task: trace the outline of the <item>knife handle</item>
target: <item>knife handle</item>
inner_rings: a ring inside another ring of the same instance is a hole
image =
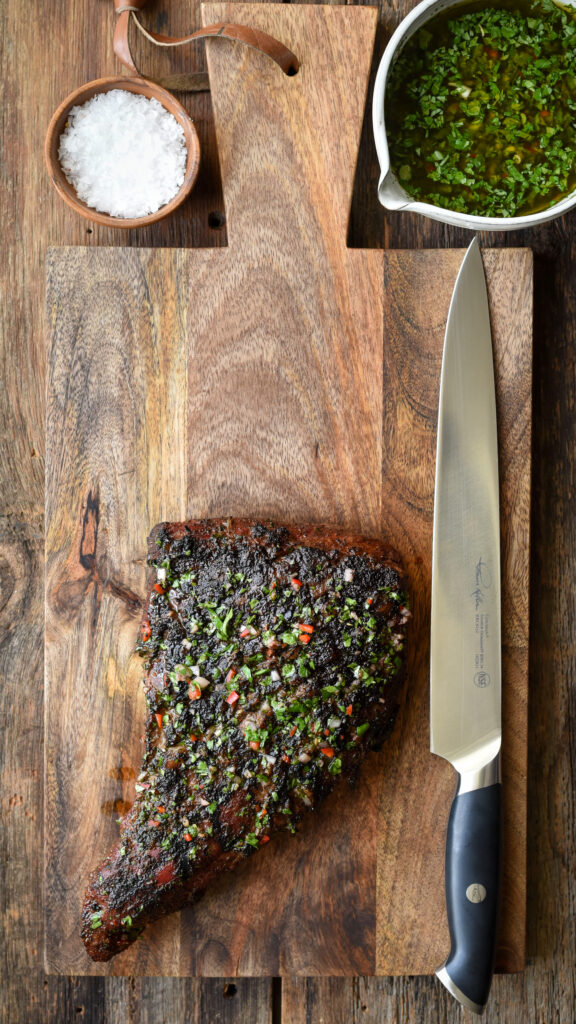
[[[501,867],[501,787],[499,779],[498,758],[495,758],[485,784],[480,783],[480,788],[473,788],[470,776],[461,776],[458,790],[452,805],[447,832],[445,870],[446,902],[451,945],[449,957],[443,966],[436,972],[440,980],[461,1003],[474,1012],[481,1013],[487,1001],[493,973],[498,923]]]

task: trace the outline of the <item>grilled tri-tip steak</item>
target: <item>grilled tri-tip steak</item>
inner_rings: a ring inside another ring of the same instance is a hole
[[[106,961],[130,945],[148,923],[199,898],[212,880],[266,843],[277,830],[295,830],[302,814],[330,792],[343,776],[351,780],[367,751],[380,743],[393,717],[403,673],[404,630],[409,613],[400,558],[388,545],[324,526],[288,527],[235,519],[159,524],[149,538],[149,562],[155,573],[137,647],[148,665],[145,683],[148,707],[145,754],[133,807],[123,819],[120,840],[90,878],[83,909],[82,937],[92,959]]]

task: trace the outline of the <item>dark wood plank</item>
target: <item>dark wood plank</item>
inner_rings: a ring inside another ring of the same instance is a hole
[[[139,979],[117,978],[106,979],[105,1024],[114,1024],[121,1021],[125,1024],[155,1024],[166,1019],[166,1024],[203,1024],[210,1021],[226,1024],[242,1021],[252,1021],[256,1024],[271,1024],[272,984],[271,979],[226,979],[186,980],[175,978]]]
[[[401,978],[381,977],[377,978],[337,979],[284,979],[282,993],[282,1020],[295,1024],[315,1024],[323,1019],[334,1024],[349,1024],[357,1021],[363,1024],[398,1024],[407,1021],[423,1024],[472,1024],[474,1016],[460,1008],[436,979],[423,977]],[[489,1024],[523,1024],[526,1019],[542,1024],[549,1019],[560,1024],[561,1016],[547,1018],[537,1011],[526,985],[525,975],[497,975],[494,980],[489,1004],[482,1019]],[[535,1015],[525,1018],[526,1006],[530,1006]]]
[[[0,719],[3,724],[3,739],[0,745],[1,810],[0,849],[2,938],[0,963],[4,980],[21,971],[35,972],[42,956],[42,941],[37,911],[42,885],[40,864],[37,857],[31,858],[30,851],[40,847],[42,832],[41,766],[36,751],[41,742],[41,702],[35,694],[41,694],[42,664],[42,611],[41,582],[43,567],[42,516],[24,510],[19,514],[7,510],[0,520]],[[22,500],[22,493],[15,492],[14,498]]]
[[[271,979],[221,979],[190,980],[167,978],[144,979],[76,977],[45,977],[37,971],[25,976],[17,976],[0,990],[0,1020],[5,1024],[82,1024],[157,1024],[164,1021],[168,1024],[205,1024],[210,1021],[226,1024],[248,1021],[252,1024],[272,1024],[273,983]]]

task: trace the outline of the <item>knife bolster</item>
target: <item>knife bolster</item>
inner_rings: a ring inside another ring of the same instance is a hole
[[[459,777],[458,795],[481,789],[497,784],[501,782],[500,756],[499,752],[494,759],[478,770],[461,773]]]

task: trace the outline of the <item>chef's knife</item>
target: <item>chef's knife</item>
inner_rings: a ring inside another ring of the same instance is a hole
[[[449,761],[459,773],[459,783],[448,821],[445,868],[446,902],[451,945],[447,961],[436,973],[444,985],[466,1008],[481,1014],[488,997],[493,971],[497,931],[500,879],[501,787],[500,783],[501,709],[500,546],[496,409],[492,345],[486,284],[479,244],[475,238],[469,247],[458,274],[448,314],[441,371],[433,534],[431,632],[431,751]]]

